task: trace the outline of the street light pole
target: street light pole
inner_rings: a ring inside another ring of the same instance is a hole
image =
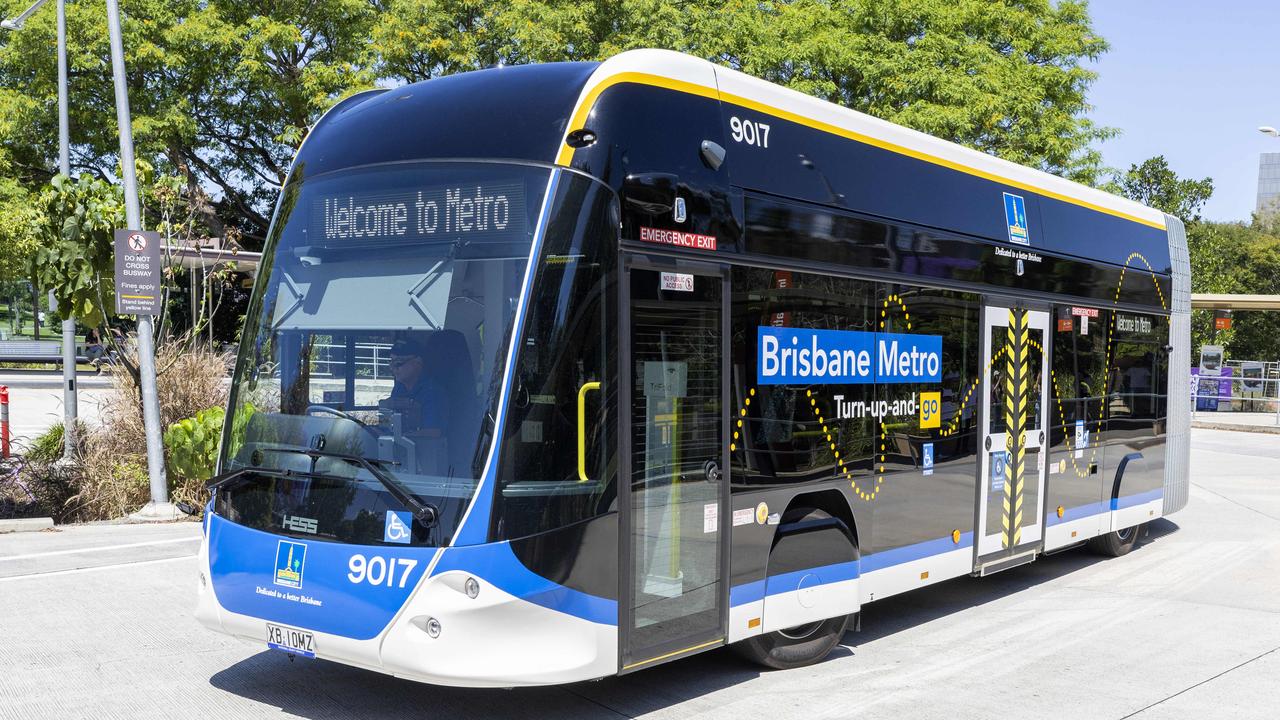
[[[76,364],[75,339],[75,320],[65,316],[62,325],[62,358],[64,401],[64,460],[71,460],[76,446],[76,422],[78,414],[78,401],[75,383]],[[65,0],[57,0],[57,54],[58,76],[59,144],[59,172],[69,178],[70,174],[69,157],[69,126]],[[0,22],[0,28],[15,31],[21,29],[27,19],[43,5],[46,0],[37,0],[30,7],[16,18]]]
[[[75,321],[69,314],[71,307],[63,311],[62,332],[62,356],[64,403],[64,459],[71,460],[77,445],[76,430],[78,411],[78,401],[75,383],[76,370]],[[67,59],[65,0],[57,0],[58,99],[59,115],[59,172],[66,177],[70,178],[69,151],[68,69]]]
[[[177,518],[177,509],[169,502],[162,446],[154,356],[153,316],[138,315],[138,349],[141,390],[151,496],[151,501],[133,518],[153,520]],[[119,128],[121,171],[124,188],[126,220],[129,229],[142,230],[142,224],[138,197],[130,114],[125,72],[118,0],[106,0],[117,119]]]

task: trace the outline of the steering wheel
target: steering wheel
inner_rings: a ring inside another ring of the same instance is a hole
[[[310,415],[314,413],[327,414],[351,421],[355,423],[374,436],[378,436],[382,434],[369,424],[349,413],[339,409],[324,405],[309,405],[306,409],[306,414]]]

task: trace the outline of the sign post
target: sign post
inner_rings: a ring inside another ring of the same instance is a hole
[[[151,495],[151,501],[131,518],[144,521],[160,521],[177,519],[178,511],[168,498],[157,395],[153,337],[153,315],[159,311],[159,282],[154,282],[154,297],[149,297],[143,287],[150,275],[134,276],[136,293],[125,293],[123,284],[118,284],[117,309],[121,308],[121,295],[134,294],[139,297],[129,298],[149,311],[138,314],[138,359]],[[125,200],[126,220],[129,228],[142,228],[124,62],[118,0],[107,0],[107,15],[118,127],[120,139],[120,157]],[[124,239],[134,257],[148,259],[137,260],[139,273],[152,266],[149,253],[159,256],[158,237],[152,234],[143,247],[136,247],[139,238],[147,239],[148,234],[129,230]],[[117,231],[116,240],[118,249],[122,231]],[[117,252],[117,268],[121,253]],[[117,273],[117,283],[123,277]],[[158,259],[153,265],[158,268]]]

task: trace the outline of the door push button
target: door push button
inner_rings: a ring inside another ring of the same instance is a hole
[[[718,464],[715,460],[707,460],[703,468],[705,477],[707,481],[715,483],[720,481],[722,477],[722,474]]]

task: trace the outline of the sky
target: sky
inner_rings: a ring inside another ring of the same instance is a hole
[[[1201,212],[1206,219],[1221,221],[1248,221],[1255,208],[1259,153],[1280,151],[1280,139],[1262,135],[1256,128],[1265,125],[1280,128],[1280,3],[1275,0],[1093,0],[1089,5],[1095,31],[1109,42],[1112,48],[1089,67],[1100,75],[1087,96],[1094,108],[1088,115],[1098,124],[1119,129],[1122,135],[1097,145],[1107,165],[1122,170],[1156,155],[1164,155],[1179,177],[1212,178],[1216,190]]]

